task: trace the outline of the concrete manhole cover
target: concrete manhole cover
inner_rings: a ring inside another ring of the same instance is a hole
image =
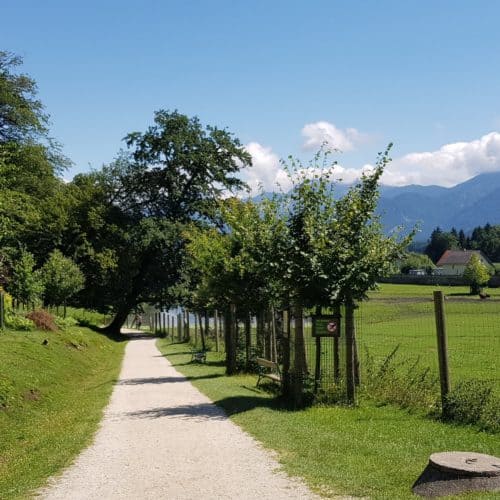
[[[430,456],[429,462],[432,466],[441,471],[472,476],[484,476],[488,477],[495,476],[500,476],[500,459],[489,455],[472,452],[444,452],[440,453],[435,453]]]
[[[415,494],[426,497],[437,497],[475,491],[500,491],[500,459],[494,456],[473,452],[459,452],[455,451],[436,453],[431,455],[427,466],[415,483],[412,489]]]

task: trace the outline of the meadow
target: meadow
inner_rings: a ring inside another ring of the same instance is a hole
[[[89,443],[97,427],[119,371],[125,342],[118,342],[87,328],[75,326],[55,332],[34,331],[22,332],[5,330],[0,333],[0,499],[27,498],[32,490],[43,485],[47,478],[69,464],[85,445]]]

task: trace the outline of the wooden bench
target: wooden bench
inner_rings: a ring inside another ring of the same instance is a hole
[[[256,362],[258,366],[259,371],[258,378],[256,386],[258,387],[262,378],[267,378],[279,384],[280,384],[282,380],[280,371],[278,363],[262,358],[257,357]]]
[[[206,350],[199,350],[193,349],[191,352],[191,362],[195,362],[202,363],[206,362]]]

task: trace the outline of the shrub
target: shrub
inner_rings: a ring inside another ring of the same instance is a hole
[[[487,409],[492,407],[492,387],[490,383],[482,380],[470,379],[471,380],[460,381],[450,392],[447,397],[443,407],[443,411],[444,419],[458,423],[465,424],[480,424],[484,413],[486,420],[486,427],[491,419],[488,414]]]
[[[35,326],[34,322],[27,318],[21,315],[17,314],[12,311],[7,310],[5,317],[5,323],[8,328],[13,330],[22,331],[29,331],[34,330]]]
[[[63,318],[59,316],[54,317],[54,321],[56,325],[59,329],[65,329],[78,325],[78,321],[74,318],[70,316]]]
[[[31,320],[35,324],[37,328],[47,331],[55,331],[59,330],[55,322],[54,316],[46,311],[42,310],[36,310],[27,314],[26,317]]]
[[[479,422],[479,426],[481,429],[489,432],[498,433],[500,432],[500,399],[492,396],[488,402],[485,406],[481,414]]]
[[[438,378],[431,373],[430,368],[420,366],[420,358],[399,360],[398,355],[399,346],[396,346],[380,363],[376,363],[370,353],[366,350],[365,373],[363,378],[364,389],[370,397],[384,404],[394,404],[406,409],[431,411],[435,409],[438,392]]]

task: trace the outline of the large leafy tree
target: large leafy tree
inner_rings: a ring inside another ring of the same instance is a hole
[[[137,132],[129,134],[125,140],[131,151],[122,154],[113,164],[96,173],[78,178],[75,184],[90,185],[97,201],[90,217],[86,210],[76,209],[78,222],[74,231],[73,246],[87,278],[86,297],[103,299],[117,313],[108,328],[111,333],[118,333],[130,310],[142,302],[163,303],[172,293],[172,289],[182,281],[184,275],[185,249],[184,225],[205,223],[215,218],[217,205],[221,195],[241,188],[245,185],[235,176],[241,167],[251,164],[251,158],[237,139],[227,131],[212,127],[203,127],[197,118],[190,118],[177,112],[159,111],[155,113],[154,124],[143,133]],[[104,256],[108,257],[107,275],[104,281],[99,271]],[[88,198],[77,188],[83,204],[87,209],[94,198]]]
[[[37,97],[36,84],[30,77],[17,71],[22,62],[21,58],[6,52],[0,52],[0,255],[13,255],[21,247],[27,248],[35,257],[39,263],[58,243],[65,224],[65,185],[57,176],[70,162],[61,154],[60,147],[48,136],[48,116],[45,112],[42,104]]]
[[[43,298],[45,304],[55,306],[66,305],[68,300],[83,288],[84,284],[84,275],[76,264],[70,259],[66,257],[58,250],[54,250],[49,257],[41,269],[41,276],[44,287]]]

